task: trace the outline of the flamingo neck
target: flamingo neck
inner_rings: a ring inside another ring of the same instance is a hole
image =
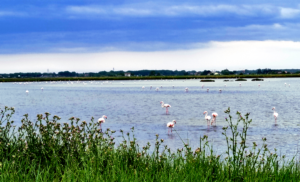
[[[206,112],[205,118],[207,118],[208,112]]]

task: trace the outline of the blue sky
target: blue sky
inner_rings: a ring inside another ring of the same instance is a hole
[[[113,51],[138,52],[173,51],[207,48],[211,42],[257,41],[279,41],[298,42],[300,38],[300,2],[291,0],[254,0],[250,1],[238,0],[221,1],[211,0],[198,1],[190,0],[185,1],[171,0],[144,1],[126,0],[119,1],[105,0],[100,1],[88,0],[84,1],[74,0],[67,1],[61,0],[51,0],[47,1],[37,0],[18,1],[14,0],[2,0],[0,6],[0,55],[4,56],[11,55],[29,54],[88,53],[109,52]]]

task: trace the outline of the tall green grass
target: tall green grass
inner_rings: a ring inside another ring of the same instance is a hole
[[[206,135],[199,138],[199,147],[194,152],[188,144],[173,153],[168,146],[164,145],[164,141],[156,134],[156,141],[154,145],[139,146],[134,135],[134,127],[129,134],[122,131],[113,131],[109,129],[102,131],[98,129],[99,125],[93,118],[88,122],[72,117],[68,123],[60,123],[58,116],[50,117],[50,113],[38,114],[35,122],[30,121],[27,114],[24,115],[21,126],[17,128],[11,118],[15,112],[14,108],[5,107],[0,114],[0,181],[300,181],[299,164],[293,159],[288,161],[269,150],[266,143],[266,138],[262,138],[263,145],[259,146],[254,142],[252,146],[247,146],[247,132],[251,121],[248,114],[243,116],[237,111],[238,118],[237,122],[233,122],[229,109],[225,111],[228,115],[228,127],[223,127],[223,134],[228,147],[222,155],[217,155],[213,150]],[[123,138],[122,142],[116,144],[114,136],[116,132],[120,132]]]

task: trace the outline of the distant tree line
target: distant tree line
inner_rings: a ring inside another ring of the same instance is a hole
[[[267,69],[247,70],[248,69],[243,70],[231,71],[227,69],[220,71],[214,71],[210,70],[198,71],[193,70],[193,71],[178,70],[172,71],[174,70],[140,70],[118,71],[106,71],[92,72],[80,73],[67,71],[63,71],[56,73],[55,72],[49,73],[50,72],[42,73],[38,72],[26,73],[21,73],[23,72],[16,73],[0,74],[0,78],[24,78],[47,77],[116,77],[125,76],[126,71],[132,75],[130,76],[175,76],[198,75],[227,75],[260,74],[287,74],[296,73],[300,74],[300,69],[293,69],[277,70],[271,69],[265,68]]]

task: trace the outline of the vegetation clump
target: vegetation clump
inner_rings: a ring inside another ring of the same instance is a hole
[[[157,134],[153,147],[149,142],[144,146],[139,146],[134,135],[134,128],[131,128],[131,133],[126,133],[122,130],[118,131],[124,140],[116,144],[114,136],[116,132],[108,128],[104,131],[98,129],[99,124],[92,117],[90,122],[82,121],[78,118],[71,117],[69,123],[60,123],[60,117],[56,116],[50,117],[50,113],[38,114],[35,122],[30,121],[26,113],[21,121],[22,125],[17,128],[11,118],[15,112],[14,108],[5,107],[0,114],[0,181],[7,181],[298,181],[300,176],[299,165],[292,160],[286,164],[283,157],[279,157],[276,152],[272,153],[265,142],[267,138],[262,138],[263,144],[259,147],[254,141],[251,149],[247,141],[247,133],[250,124],[249,113],[243,116],[237,111],[238,121],[233,123],[229,108],[224,112],[230,115],[226,119],[229,125],[223,128],[223,134],[228,147],[224,154],[219,155],[214,152],[208,140],[208,135],[201,136],[199,140],[199,147],[195,150],[187,143],[183,143],[184,147],[173,152]],[[242,128],[238,126],[242,123]]]
[[[202,80],[199,81],[202,82],[215,82],[215,80],[207,79],[204,80],[203,78]]]
[[[254,79],[251,80],[253,81],[264,81],[264,79],[256,78]]]
[[[246,81],[248,80],[243,78],[239,78],[234,81]]]

